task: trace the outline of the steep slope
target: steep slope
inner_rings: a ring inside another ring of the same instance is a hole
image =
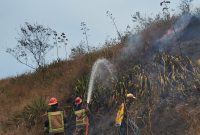
[[[91,104],[89,106],[91,111],[90,118],[90,134],[93,135],[103,134],[108,135],[116,135],[116,129],[114,126],[114,119],[116,115],[116,111],[120,103],[124,101],[124,96],[127,92],[131,92],[135,94],[137,99],[131,107],[129,117],[133,123],[132,127],[138,127],[142,135],[199,135],[200,127],[198,124],[200,120],[200,68],[196,62],[200,57],[200,41],[199,36],[188,34],[189,33],[200,33],[199,29],[194,29],[200,26],[199,20],[191,16],[186,25],[175,34],[171,29],[171,20],[163,20],[155,21],[139,34],[131,34],[124,37],[125,40],[120,44],[114,44],[110,47],[106,47],[72,60],[56,62],[41,70],[31,74],[25,74],[17,77],[4,79],[0,81],[0,100],[1,104],[0,119],[1,129],[0,134],[25,134],[30,135],[43,134],[42,122],[44,121],[42,116],[46,104],[49,98],[53,96],[59,99],[61,107],[66,110],[68,117],[68,132],[73,132],[74,126],[72,111],[73,98],[77,95],[81,95],[86,101],[88,82],[91,68],[94,62],[99,58],[107,58],[114,66],[115,75],[117,79],[114,81],[110,80],[106,71],[102,69],[103,76],[96,80]],[[41,109],[34,118],[28,108],[34,108],[38,102],[44,105],[43,109],[35,107],[36,110]],[[174,38],[180,34],[183,40]],[[43,100],[38,100],[40,96]],[[134,134],[131,130],[129,134]],[[180,46],[181,44],[181,54],[180,51]]]

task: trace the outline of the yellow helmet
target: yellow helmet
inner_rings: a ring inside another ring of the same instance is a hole
[[[131,98],[136,99],[136,98],[132,93],[128,93],[126,96],[127,98]]]

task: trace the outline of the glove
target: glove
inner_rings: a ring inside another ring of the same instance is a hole
[[[121,125],[122,124],[116,123],[115,122],[115,127],[120,127]]]

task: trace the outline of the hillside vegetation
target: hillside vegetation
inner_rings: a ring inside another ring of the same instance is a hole
[[[193,15],[189,14],[184,14],[179,16],[165,17],[157,16],[156,18],[143,20],[142,27],[135,33],[128,32],[121,36],[120,42],[108,43],[100,49],[74,58],[69,60],[55,62],[33,73],[28,73],[15,77],[0,80],[0,100],[1,104],[0,119],[0,134],[9,135],[18,135],[22,134],[31,135],[38,135],[43,134],[43,130],[44,114],[47,108],[48,99],[51,97],[57,97],[60,103],[61,108],[65,109],[68,117],[69,128],[67,132],[72,132],[74,123],[71,109],[74,97],[78,95],[84,98],[84,103],[86,99],[89,78],[93,63],[100,58],[107,58],[114,66],[113,70],[116,78],[114,81],[103,71],[103,77],[96,80],[92,101],[89,107],[91,112],[90,128],[90,134],[95,135],[101,134],[110,135],[116,135],[115,128],[113,123],[117,107],[124,99],[124,95],[129,92],[135,93],[137,99],[131,107],[130,116],[134,121],[142,135],[200,135],[200,128],[199,124],[200,120],[200,65],[199,67],[200,51],[200,20],[198,14]]]

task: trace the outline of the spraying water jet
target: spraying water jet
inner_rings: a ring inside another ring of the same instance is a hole
[[[93,89],[95,79],[96,79],[98,71],[101,67],[103,65],[108,71],[113,81],[114,80],[115,80],[113,73],[112,66],[113,66],[107,59],[103,58],[104,59],[98,59],[94,64],[92,68],[90,79],[89,84],[87,96],[87,104],[91,103],[90,102]]]

